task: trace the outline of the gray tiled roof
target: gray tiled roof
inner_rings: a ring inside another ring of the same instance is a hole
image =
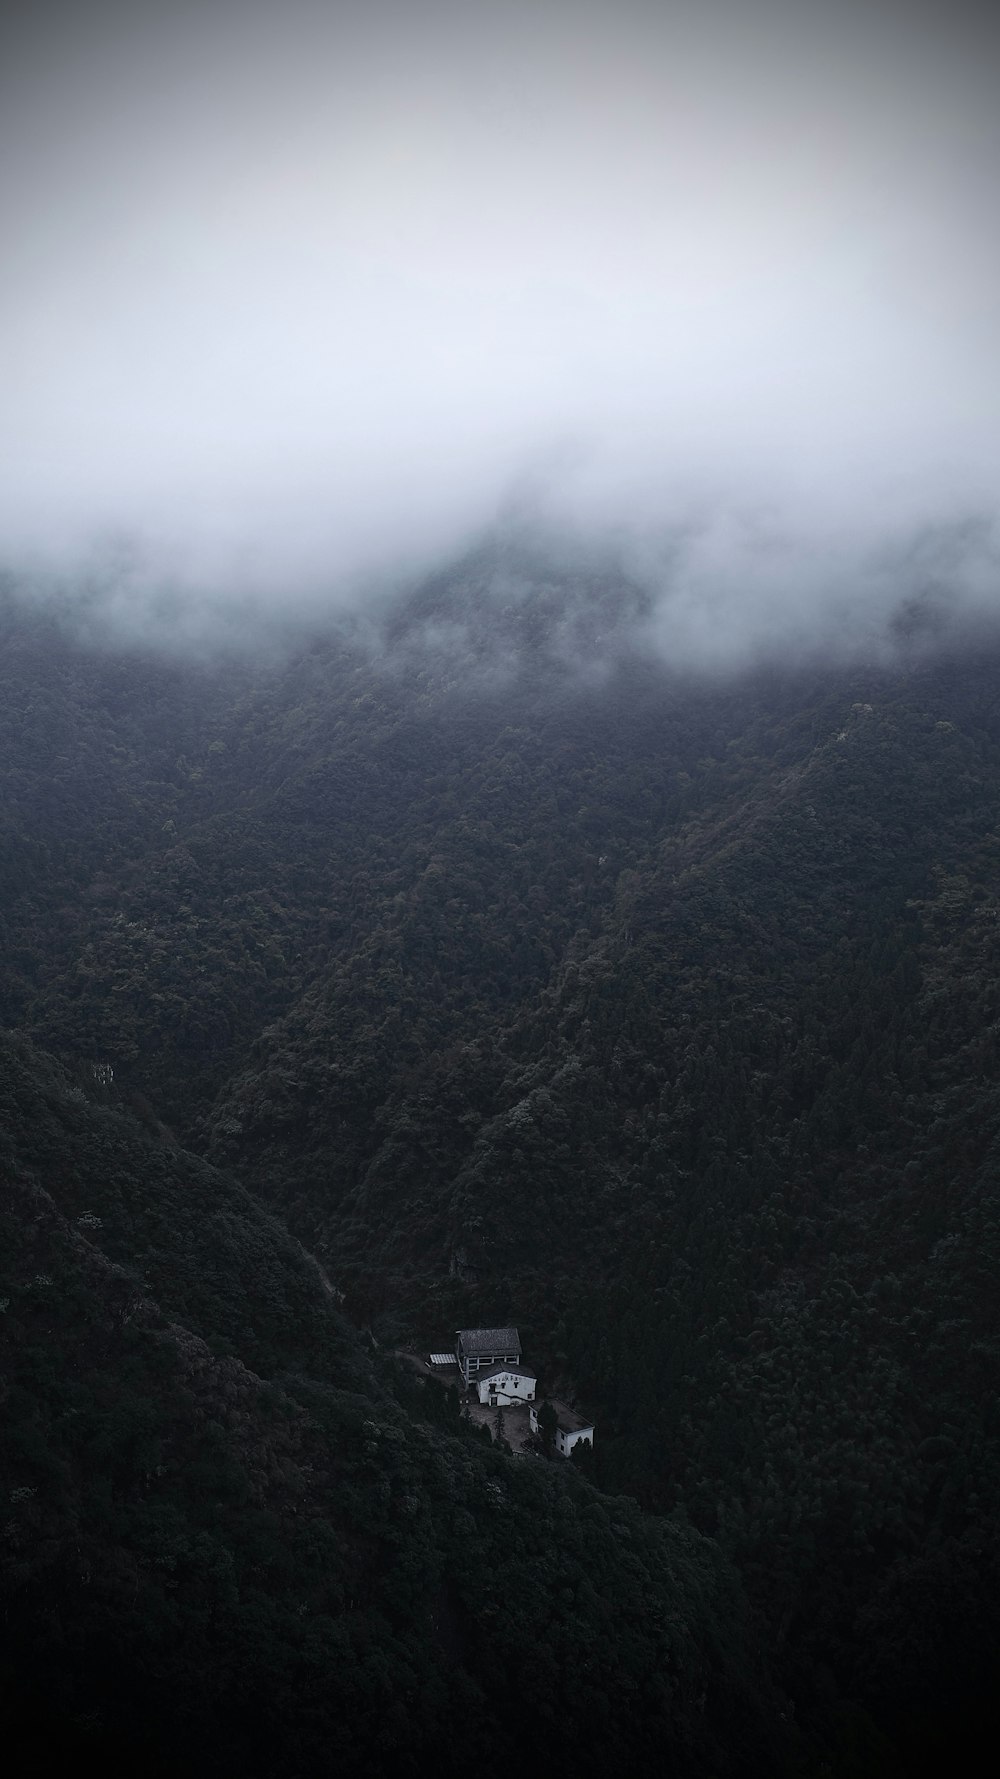
[[[514,1352],[520,1354],[521,1349],[518,1331],[513,1326],[504,1328],[487,1328],[460,1330],[458,1335],[466,1354],[472,1355]]]
[[[555,1410],[559,1427],[565,1432],[573,1432],[585,1429],[593,1429],[594,1423],[589,1419],[580,1414],[560,1399],[549,1398],[550,1405]],[[541,1407],[541,1403],[536,1406]]]

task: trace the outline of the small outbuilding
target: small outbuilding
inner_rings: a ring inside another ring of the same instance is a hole
[[[561,1456],[568,1457],[574,1446],[582,1442],[594,1443],[595,1425],[559,1399],[545,1399],[556,1415],[555,1447]],[[538,1414],[544,1403],[532,1403],[529,1412],[530,1427],[533,1434],[539,1434]]]
[[[492,1406],[505,1406],[534,1400],[537,1383],[537,1377],[525,1368],[503,1365],[477,1374],[474,1380],[480,1403]]]

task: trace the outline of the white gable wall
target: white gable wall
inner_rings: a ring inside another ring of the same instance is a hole
[[[537,1379],[528,1375],[501,1371],[493,1376],[473,1380],[481,1403],[495,1403],[499,1406],[534,1400]]]

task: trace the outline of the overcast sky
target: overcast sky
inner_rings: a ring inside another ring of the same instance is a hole
[[[695,629],[733,618],[772,629],[873,598],[912,532],[986,515],[955,574],[989,603],[1000,461],[1000,61],[995,37],[971,5],[680,0],[368,0],[363,4],[35,3],[0,39],[0,558],[74,563],[127,538],[150,571],[219,593],[249,587],[272,599],[341,598],[370,574],[442,560],[502,514],[528,509],[575,530],[619,527],[646,573],[667,577]]]

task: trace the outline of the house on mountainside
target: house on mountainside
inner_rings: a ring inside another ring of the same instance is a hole
[[[537,1377],[524,1367],[503,1365],[478,1373],[474,1379],[480,1403],[503,1407],[519,1403],[534,1401],[537,1382]]]
[[[511,1327],[456,1330],[456,1355],[459,1368],[466,1385],[471,1385],[480,1374],[500,1366],[516,1367],[520,1364],[521,1348],[518,1329]]]
[[[593,1447],[595,1432],[595,1425],[557,1398],[546,1399],[556,1416],[555,1448],[563,1457],[568,1457],[576,1444],[587,1441]],[[539,1412],[545,1402],[532,1403],[528,1413],[532,1433],[539,1434]]]

